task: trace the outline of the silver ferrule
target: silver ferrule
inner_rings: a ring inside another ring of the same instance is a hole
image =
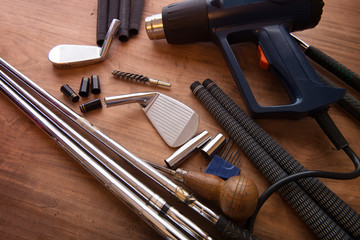
[[[206,130],[191,139],[176,151],[169,157],[165,160],[165,162],[169,168],[173,169],[186,159],[188,157],[197,149],[204,145],[207,141],[211,139],[211,138],[209,134]]]
[[[180,168],[176,169],[174,176],[174,179],[177,181],[184,183],[185,179],[186,174],[187,176],[188,171],[184,170]]]
[[[211,159],[220,148],[223,147],[226,142],[226,139],[223,134],[219,133],[201,149],[201,153],[208,159]]]
[[[175,195],[179,200],[183,202],[197,212],[202,216],[209,221],[214,224],[216,224],[219,219],[219,216],[214,212],[210,209],[201,203],[191,194],[181,187],[177,187],[176,192],[175,190]]]
[[[145,28],[147,35],[150,40],[154,40],[165,39],[165,35],[162,18],[162,14],[157,14],[145,18]]]

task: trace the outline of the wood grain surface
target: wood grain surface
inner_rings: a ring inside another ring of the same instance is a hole
[[[164,41],[150,41],[146,35],[143,24],[145,17],[161,12],[162,7],[173,2],[169,0],[146,0],[139,34],[123,44],[115,38],[110,48],[109,55],[104,62],[89,66],[71,69],[56,69],[47,59],[50,49],[59,44],[96,45],[96,33],[97,1],[51,1],[2,0],[0,19],[0,57],[9,63],[44,89],[80,114],[79,105],[95,98],[127,93],[149,91],[158,91],[174,98],[193,108],[200,117],[199,132],[206,129],[213,136],[224,131],[188,89],[193,82],[211,78],[240,106],[245,110],[245,102],[241,98],[219,49],[212,43],[198,43],[182,45],[171,45]],[[146,224],[129,208],[104,187],[54,142],[16,107],[4,94],[0,95],[0,239],[160,239],[158,233]],[[336,150],[313,119],[309,117],[298,120],[276,119],[255,120],[263,128],[307,169],[347,172],[354,168],[344,153]],[[360,73],[360,27],[359,23],[360,5],[359,0],[326,0],[322,19],[317,27],[296,34],[308,43],[317,47],[356,72]],[[103,108],[83,115],[109,136],[138,156],[159,164],[176,150],[167,146],[152,126],[138,104],[130,104],[107,109]],[[274,194],[264,205],[257,219],[254,233],[262,239],[316,239],[315,235],[311,232],[279,194]],[[276,79],[260,68],[255,47],[249,43],[235,47],[239,61],[258,101],[266,106],[286,101],[280,85]],[[360,124],[335,104],[330,109],[331,116],[356,153],[360,154]],[[102,91],[100,95],[91,95],[77,103],[70,102],[58,89],[65,83],[77,91],[82,77],[99,74]],[[360,179],[344,181],[323,179],[324,183],[356,211],[360,213]],[[121,159],[113,157],[124,167],[177,207],[215,237],[221,239],[210,224],[176,201],[170,194],[151,183],[149,179]],[[112,69],[141,74],[174,84],[170,89],[119,80],[112,77]],[[241,159],[242,173],[256,184],[260,194],[269,187],[269,183],[242,152]],[[208,163],[200,154],[196,153],[180,166],[186,169],[196,171],[204,171]],[[221,212],[214,204],[201,199],[216,211]],[[348,92],[359,98],[359,94],[347,87]],[[341,86],[345,86],[333,76],[326,74]]]

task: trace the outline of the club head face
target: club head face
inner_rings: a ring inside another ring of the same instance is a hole
[[[177,147],[182,145],[194,136],[198,128],[199,122],[199,118],[197,114],[190,108],[184,104],[170,97],[160,93],[158,93],[144,109],[145,113],[153,125],[160,135],[169,146],[173,147]]]
[[[100,55],[101,48],[96,46],[78,45],[56,45],[49,53],[48,58],[56,67],[67,68],[83,66],[99,62],[103,60]]]

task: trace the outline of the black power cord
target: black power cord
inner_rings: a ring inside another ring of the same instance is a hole
[[[257,215],[259,211],[262,206],[271,195],[282,187],[291,182],[304,178],[310,178],[314,177],[335,179],[342,180],[347,180],[357,178],[360,174],[360,161],[356,154],[352,150],[349,146],[349,144],[334,123],[328,113],[328,108],[326,108],[314,113],[313,116],[319,125],[337,149],[338,150],[342,149],[348,156],[352,161],[356,170],[346,173],[331,172],[325,171],[313,171],[309,170],[304,172],[296,173],[282,179],[267,189],[259,198],[257,207],[255,211],[248,221],[247,227],[249,231],[253,232],[254,223]]]

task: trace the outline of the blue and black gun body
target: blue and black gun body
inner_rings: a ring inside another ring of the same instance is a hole
[[[224,56],[238,88],[245,99],[249,110],[254,117],[261,118],[277,117],[298,118],[310,115],[315,112],[342,98],[345,93],[345,89],[333,88],[323,85],[315,71],[297,43],[289,33],[315,27],[320,20],[324,3],[320,0],[187,0],[182,2],[172,4],[162,8],[162,18],[165,37],[169,43],[185,43],[211,41],[218,45]],[[262,106],[256,100],[234,54],[231,45],[242,42],[254,42],[261,50],[265,56],[270,68],[280,79],[288,93],[291,103],[283,105],[269,106]]]

